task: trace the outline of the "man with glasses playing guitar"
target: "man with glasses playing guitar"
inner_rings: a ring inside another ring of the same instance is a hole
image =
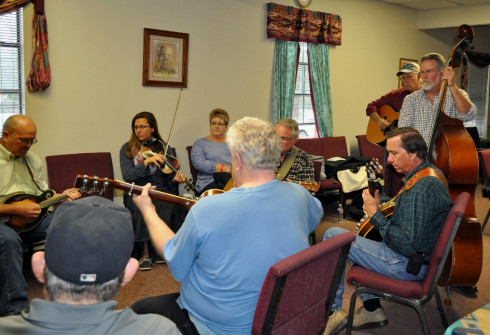
[[[281,159],[275,170],[276,178],[285,181],[298,183],[307,189],[313,192],[317,192],[320,186],[319,183],[315,182],[315,174],[313,162],[308,154],[294,145],[298,139],[299,135],[299,127],[296,121],[290,118],[284,118],[277,121],[275,126],[276,132],[279,136],[281,140]]]
[[[366,218],[360,225],[372,224],[382,237],[380,242],[358,235],[352,245],[348,256],[349,261],[376,272],[403,280],[419,280],[424,277],[427,268],[426,264],[452,205],[444,175],[427,160],[427,145],[418,131],[413,128],[404,127],[392,130],[386,134],[387,140],[388,164],[391,164],[396,171],[405,175],[403,181],[404,185],[397,195],[383,206],[377,189],[372,196],[367,188],[363,191],[364,211]],[[388,320],[377,296],[360,294],[363,304],[354,314],[353,330],[381,327],[388,324]],[[342,310],[342,296],[344,288],[344,280],[341,280],[324,334],[335,334],[345,327],[348,315]],[[334,226],[325,232],[324,240],[347,231]]]
[[[5,121],[0,142],[0,253],[0,316],[20,313],[24,309],[29,307],[28,296],[28,287],[22,273],[23,265],[23,245],[22,240],[36,241],[43,240],[50,221],[50,216],[45,217],[49,206],[43,207],[38,200],[45,195],[51,196],[50,204],[54,204],[58,201],[71,200],[81,197],[77,189],[68,189],[61,195],[55,195],[41,177],[42,173],[42,164],[40,158],[29,150],[37,141],[36,136],[37,130],[33,121],[25,115],[15,115],[10,117]]]

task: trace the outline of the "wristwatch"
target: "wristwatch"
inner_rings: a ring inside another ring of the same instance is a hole
[[[299,6],[301,6],[303,8],[309,7],[311,4],[313,0],[296,0]]]

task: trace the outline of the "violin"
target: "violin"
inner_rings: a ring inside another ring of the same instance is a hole
[[[161,140],[156,139],[152,139],[150,142],[146,143],[142,146],[141,151],[142,156],[146,159],[152,157],[156,155],[161,155],[165,157],[163,166],[160,166],[160,170],[165,174],[177,173],[180,168],[180,164],[179,160],[175,157],[167,153],[167,150],[160,150],[164,147],[167,149],[168,145],[167,147]],[[187,191],[188,190],[196,191],[191,180],[187,179],[185,181]]]
[[[166,150],[162,150],[157,147],[161,146],[166,147],[162,140],[152,139],[151,141],[144,144],[141,149],[141,154],[145,159],[156,155],[161,155],[165,157],[165,163],[160,169],[163,173],[168,174],[175,173],[179,170],[180,166],[179,160],[175,157],[171,155],[166,153]],[[161,145],[155,145],[155,141],[156,142]]]
[[[181,88],[177,104],[172,123],[167,141],[167,145],[161,140],[153,138],[145,143],[144,144],[141,150],[141,154],[145,159],[157,155],[162,155],[164,158],[164,162],[163,167],[160,167],[161,171],[166,174],[177,173],[180,167],[180,163],[177,158],[169,154],[168,153],[169,144],[173,129],[182,94],[182,90]],[[195,192],[195,189],[193,184],[187,177],[185,181],[187,190],[191,190]]]

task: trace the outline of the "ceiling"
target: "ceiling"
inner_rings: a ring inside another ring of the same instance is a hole
[[[475,5],[484,4],[490,4],[490,0],[379,0],[381,1],[414,9],[423,10],[428,9],[447,8],[454,7]]]

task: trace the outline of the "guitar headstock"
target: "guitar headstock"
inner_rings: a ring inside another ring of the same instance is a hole
[[[96,195],[101,195],[111,188],[111,180],[107,178],[100,178],[96,176],[81,175],[77,175],[74,187],[79,189],[80,193],[84,193]]]
[[[374,195],[376,189],[382,190],[383,186],[383,170],[384,170],[382,165],[377,158],[373,158],[367,163],[366,167],[366,171],[368,179],[368,187],[371,194]]]
[[[321,185],[319,182],[313,181],[301,181],[303,182],[298,182],[298,183],[309,191],[315,193],[318,191]]]
[[[368,179],[370,179],[374,180],[378,178],[382,178],[384,173],[383,170],[384,170],[382,165],[377,158],[373,158],[368,162],[366,166],[366,170],[368,175]]]

